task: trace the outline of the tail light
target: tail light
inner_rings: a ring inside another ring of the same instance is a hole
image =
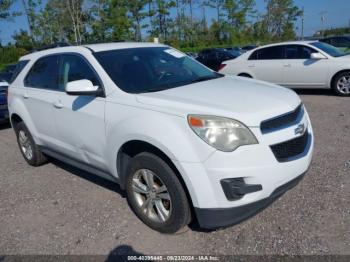
[[[219,67],[218,71],[220,71],[228,64],[221,63]]]

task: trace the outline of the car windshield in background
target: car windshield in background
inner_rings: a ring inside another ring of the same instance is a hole
[[[167,47],[147,47],[143,48],[139,48],[121,49],[98,52],[94,54],[96,58],[116,85],[124,91],[130,93],[140,93],[160,91],[202,81],[213,79],[224,76],[208,69],[193,59],[178,51]]]
[[[335,47],[331,45],[321,42],[314,42],[310,44],[316,47],[327,53],[329,55],[335,57],[340,57],[348,54]]]

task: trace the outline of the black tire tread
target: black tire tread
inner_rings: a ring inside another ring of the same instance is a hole
[[[132,159],[128,169],[126,183],[127,198],[130,206],[139,219],[152,228],[162,233],[176,233],[191,222],[191,210],[184,188],[176,175],[166,162],[156,155],[146,152],[144,152],[137,155]],[[131,187],[131,178],[135,171],[141,168],[148,168],[157,174],[167,186],[173,205],[173,211],[176,210],[164,224],[156,223],[145,218],[138,208],[133,202]],[[165,172],[156,172],[161,170]],[[168,188],[170,184],[172,188]]]

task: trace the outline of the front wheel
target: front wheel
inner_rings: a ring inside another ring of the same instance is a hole
[[[174,233],[178,231],[189,223],[191,219],[191,213],[186,194],[182,185],[174,172],[165,161],[153,154],[149,153],[140,153],[133,158],[129,167],[127,175],[126,183],[127,198],[130,205],[135,214],[147,225],[153,229],[163,233]]]
[[[350,71],[349,71],[338,74],[337,76],[336,76],[332,84],[332,88],[335,93],[340,96],[350,96]]]

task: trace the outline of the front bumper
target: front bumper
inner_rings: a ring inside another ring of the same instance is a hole
[[[297,185],[302,178],[304,177],[304,173],[285,184],[279,187],[267,198],[260,200],[256,202],[241,206],[237,207],[229,208],[195,208],[197,219],[200,227],[205,228],[212,228],[210,229],[233,225],[253,216],[267,207],[287,191]]]

